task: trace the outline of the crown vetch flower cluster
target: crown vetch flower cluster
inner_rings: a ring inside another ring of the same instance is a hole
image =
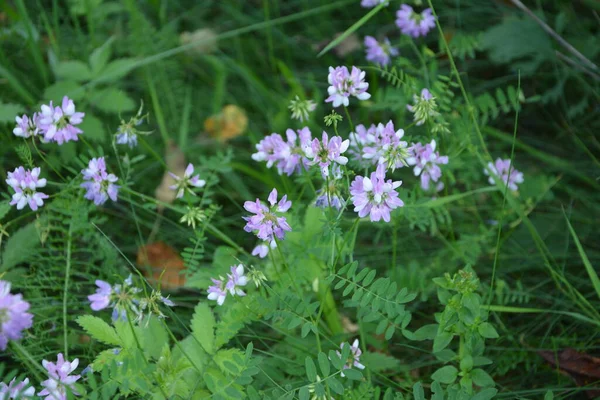
[[[497,158],[496,163],[489,162],[488,167],[496,177],[500,178],[508,188],[514,191],[518,190],[517,184],[523,183],[524,179],[523,173],[511,167],[511,159],[505,159]],[[490,176],[488,180],[491,185],[495,185],[494,177],[490,175],[488,169],[484,169],[484,174]],[[508,174],[510,169],[510,175]]]
[[[177,191],[176,199],[183,197],[184,193],[187,192],[195,196],[195,192],[190,188],[193,187],[200,188],[206,185],[206,181],[201,179],[198,175],[193,176],[194,170],[193,164],[189,163],[184,173],[184,177],[179,177],[169,171],[169,175],[177,182],[175,184],[170,186],[169,189]]]
[[[438,152],[435,151],[436,147],[436,141],[432,139],[431,143],[424,145],[420,143],[414,143],[410,150],[412,155],[407,160],[408,164],[414,167],[414,176],[421,176],[421,187],[425,190],[429,190],[431,181],[437,184],[435,188],[436,192],[442,190],[444,186],[442,182],[438,182],[442,174],[439,164],[448,164],[448,156],[440,156]]]
[[[378,221],[382,219],[386,222],[390,222],[390,212],[395,208],[404,206],[403,201],[399,198],[396,190],[403,182],[399,181],[386,180],[385,174],[386,170],[384,164],[379,164],[375,172],[371,173],[370,177],[357,176],[352,183],[350,188],[351,200],[355,206],[354,210],[362,218],[370,214],[370,220],[374,222]]]
[[[383,67],[388,65],[391,61],[391,57],[398,56],[399,52],[396,48],[392,47],[390,42],[388,38],[384,38],[382,42],[377,41],[374,37],[370,36],[366,36],[364,40],[364,44],[366,48],[366,58],[367,60],[378,64]]]
[[[15,118],[17,125],[13,130],[13,132],[16,136],[21,137],[26,139],[40,134],[39,122],[40,116],[38,112],[34,113],[32,118],[30,118],[26,115],[22,115],[22,117],[16,116]]]
[[[8,172],[6,182],[15,192],[9,205],[16,205],[18,210],[23,209],[27,204],[34,212],[45,203],[43,200],[48,198],[49,196],[42,192],[38,192],[37,189],[45,187],[47,182],[45,178],[39,179],[41,169],[38,167],[31,170],[26,170],[22,165],[12,172]]]
[[[296,131],[289,129],[286,130],[286,142],[279,134],[275,133],[267,136],[256,145],[257,152],[251,155],[255,161],[266,161],[268,169],[275,165],[280,175],[284,173],[289,176],[295,173],[300,173],[303,169],[308,170],[309,160],[305,155],[303,149],[310,145],[312,139],[312,135],[308,127],[305,127]]]
[[[88,164],[88,168],[82,170],[82,173],[84,181],[80,186],[88,191],[86,192],[84,197],[89,200],[93,200],[96,205],[103,205],[109,198],[113,201],[117,201],[119,186],[114,184],[119,180],[114,174],[109,174],[107,171],[104,157],[100,157],[91,159]]]
[[[22,381],[17,383],[14,377],[7,386],[4,382],[0,382],[0,400],[11,399],[31,399],[35,394],[35,388],[30,385],[28,377]]]
[[[148,114],[142,116],[143,106],[143,102],[135,116],[131,117],[128,123],[121,119],[121,123],[117,130],[115,137],[115,142],[118,144],[128,145],[131,149],[132,148],[136,147],[138,143],[138,134],[147,135],[151,133],[149,132],[138,131],[137,127],[142,124],[144,120],[148,117]]]
[[[78,367],[79,361],[77,358],[70,362],[64,359],[63,353],[59,353],[57,357],[57,362],[55,363],[44,360],[42,362],[43,367],[47,370],[48,378],[40,384],[45,388],[37,394],[40,396],[45,396],[45,400],[67,400],[67,392],[70,390],[74,395],[78,395],[74,388],[74,383],[82,377],[79,375],[69,375]]]
[[[244,296],[247,294],[240,288],[247,285],[248,281],[248,277],[244,275],[244,266],[240,263],[239,265],[230,267],[230,274],[227,274],[227,280],[225,283],[223,276],[218,279],[211,278],[213,285],[208,288],[208,299],[216,301],[218,305],[222,305],[224,302],[228,294],[235,296]]]
[[[351,145],[352,149],[351,153],[357,155],[360,166],[384,164],[393,171],[397,168],[407,165],[405,160],[409,157],[408,148],[408,142],[401,140],[404,136],[404,130],[400,129],[396,130],[391,120],[386,124],[379,123],[377,126],[373,125],[367,129],[362,125],[356,126],[356,132],[351,132],[350,137]]]
[[[397,18],[396,20],[396,24],[403,34],[409,35],[415,38],[426,35],[431,29],[435,27],[435,19],[430,8],[425,9],[420,14],[415,12],[412,7],[406,4],[402,4],[400,9],[396,13]]]
[[[247,201],[244,204],[244,208],[255,215],[247,217],[243,217],[247,222],[244,228],[245,232],[254,232],[259,239],[270,242],[275,240],[275,237],[280,240],[284,239],[286,231],[291,231],[291,228],[287,222],[286,218],[275,213],[282,213],[288,211],[292,204],[287,198],[285,194],[277,204],[277,190],[273,189],[268,197],[269,206],[265,205],[257,198],[255,202]]]
[[[386,6],[389,4],[389,0],[362,0],[361,2],[361,6],[365,8],[371,8],[376,6],[380,4],[385,4]]]
[[[351,72],[344,66],[339,66],[335,68],[329,67],[328,81],[329,85],[328,92],[329,96],[324,102],[332,102],[333,107],[339,107],[340,105],[349,106],[349,96],[353,96],[361,100],[367,100],[372,96],[367,91],[369,84],[364,80],[366,73],[353,65]]]
[[[330,167],[334,163],[341,165],[346,165],[348,161],[348,158],[342,155],[348,148],[350,143],[349,140],[344,140],[339,136],[333,136],[330,140],[327,133],[323,131],[322,140],[316,138],[308,145],[303,149],[306,156],[310,161],[310,165],[319,165],[323,178],[327,178],[330,174]]]
[[[42,105],[39,117],[39,127],[41,132],[44,136],[44,140],[48,142],[53,141],[60,145],[70,141],[78,141],[78,135],[84,132],[77,127],[83,120],[85,114],[81,112],[76,112],[74,102],[64,95],[61,106],[54,106],[51,100],[50,105]]]
[[[322,208],[332,207],[339,210],[343,207],[344,203],[341,193],[340,185],[343,175],[340,166],[336,164],[332,168],[332,173],[327,186],[317,191],[317,197],[315,201],[315,206]]]
[[[9,282],[0,280],[0,350],[6,350],[7,345],[9,340],[19,340],[22,336],[22,331],[31,327],[33,323],[33,315],[27,312],[31,305],[26,301],[24,301],[21,294],[10,294],[11,285]]]

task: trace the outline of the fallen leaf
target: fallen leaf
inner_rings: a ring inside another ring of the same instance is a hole
[[[160,284],[161,289],[171,290],[181,288],[185,283],[185,275],[181,273],[185,268],[183,260],[175,249],[163,242],[156,242],[138,248],[137,259],[137,263],[144,275],[154,284]]]
[[[165,203],[172,204],[176,197],[176,191],[170,189],[170,186],[175,184],[176,182],[170,175],[168,172],[171,172],[178,176],[183,176],[186,168],[185,155],[173,141],[170,141],[166,150],[165,156],[167,167],[160,184],[155,191],[155,198],[161,202]],[[162,210],[165,206],[159,205],[157,209]]]
[[[224,142],[239,136],[243,134],[247,128],[248,124],[248,119],[244,110],[236,105],[226,105],[219,114],[207,118],[204,123],[205,130],[209,135],[222,142]]]
[[[600,359],[578,351],[572,348],[567,348],[557,353],[550,351],[538,351],[538,354],[550,364],[558,368],[563,374],[572,378],[579,387],[584,387],[596,382],[600,379]],[[590,399],[600,396],[600,390],[589,390],[585,392]]]

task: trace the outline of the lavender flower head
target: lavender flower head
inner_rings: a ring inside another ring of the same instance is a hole
[[[64,96],[60,107],[54,107],[52,102],[48,105],[42,105],[39,123],[39,127],[44,135],[44,140],[48,142],[53,141],[61,145],[66,142],[78,140],[78,135],[84,132],[77,127],[82,121],[85,114],[81,112],[76,112],[74,102],[66,96]]]
[[[360,363],[360,356],[362,355],[362,351],[359,347],[359,342],[356,338],[350,349],[351,353],[343,368],[344,369],[350,369],[353,367],[360,369],[364,369],[366,367]],[[344,344],[343,342],[340,346],[340,349],[343,350]],[[341,357],[340,351],[336,351],[337,355]],[[345,376],[343,372],[340,373],[343,378]]]
[[[10,294],[11,285],[9,282],[0,280],[0,350],[5,351],[9,340],[19,340],[22,336],[22,331],[31,327],[33,322],[33,315],[27,312],[30,308],[30,304],[22,299],[22,294]]]
[[[42,201],[50,196],[38,191],[36,189],[45,187],[47,182],[44,178],[40,179],[39,177],[41,170],[39,167],[30,170],[26,170],[21,166],[9,173],[7,175],[6,183],[13,188],[15,192],[9,205],[16,205],[18,210],[23,209],[27,204],[34,212],[45,203]]]
[[[332,207],[339,210],[343,207],[344,201],[341,192],[340,184],[343,176],[340,166],[336,164],[332,168],[332,174],[327,184],[329,185],[317,191],[318,196],[315,201],[315,207],[324,208]]]
[[[402,181],[385,180],[385,165],[379,164],[375,172],[372,173],[370,177],[357,176],[351,185],[350,189],[351,199],[355,207],[354,210],[362,218],[370,214],[370,220],[374,222],[378,221],[382,219],[386,222],[390,222],[390,212],[395,208],[404,206],[403,200],[399,199],[396,189],[402,184]]]
[[[192,176],[194,171],[194,166],[190,163],[187,167],[184,173],[183,179],[170,172],[169,171],[169,175],[177,182],[169,188],[172,190],[176,190],[177,192],[176,198],[181,198],[186,191],[191,194],[195,196],[196,195],[190,187],[195,187],[199,188],[205,186],[206,182],[205,180],[201,180],[198,175]]]
[[[247,217],[243,217],[247,222],[244,228],[245,232],[254,232],[258,238],[267,241],[274,241],[276,238],[283,241],[286,231],[291,231],[291,228],[284,217],[277,214],[288,211],[292,204],[287,198],[285,194],[277,204],[277,190],[274,188],[268,197],[269,206],[262,203],[257,198],[255,202],[247,201],[244,204],[244,208],[255,215]]]
[[[100,280],[96,280],[95,283],[98,287],[98,288],[94,294],[88,296],[88,300],[91,302],[90,306],[92,310],[97,311],[104,309],[109,306],[111,300],[111,296],[113,292],[112,286],[108,283],[104,281]]]
[[[389,4],[389,0],[362,0],[361,2],[361,6],[365,8],[371,8],[376,6],[380,4],[385,4],[386,6]]]
[[[334,68],[329,66],[328,82],[329,84],[328,92],[329,96],[324,102],[332,102],[333,107],[339,107],[340,105],[349,106],[349,97],[353,96],[361,100],[367,100],[372,96],[367,91],[369,84],[364,80],[366,73],[353,65],[351,72],[349,72],[347,67],[343,66]]]
[[[222,280],[218,280],[213,278],[211,278],[213,285],[208,288],[208,294],[207,299],[217,301],[218,306],[223,305],[224,302],[228,293]]]
[[[242,291],[240,287],[245,286],[248,282],[248,278],[244,274],[244,268],[242,264],[238,264],[240,265],[230,267],[231,274],[227,274],[228,280],[225,287],[228,292],[233,296],[237,295],[240,296],[244,296],[247,294]]]
[[[143,103],[142,103],[136,115],[130,118],[131,119],[127,122],[121,119],[121,123],[117,130],[115,138],[115,142],[118,144],[128,145],[131,149],[132,148],[136,147],[138,143],[138,134],[148,135],[152,132],[143,132],[138,130],[137,127],[143,123],[144,119],[148,117],[148,114],[142,116],[143,107]]]
[[[440,156],[438,152],[435,151],[436,147],[436,143],[434,139],[429,143],[424,146],[420,143],[416,143],[411,148],[412,155],[407,160],[408,164],[414,167],[414,176],[421,176],[421,187],[425,190],[429,190],[430,186],[430,182],[438,182],[442,174],[439,164],[448,164],[448,156]],[[442,182],[439,182],[436,186],[436,191],[442,190],[444,186]]]
[[[89,200],[93,200],[96,205],[103,205],[109,198],[113,201],[117,201],[119,186],[114,184],[119,180],[114,174],[108,174],[107,171],[104,157],[100,157],[91,159],[88,164],[88,168],[82,170],[82,173],[84,181],[80,186],[81,187],[87,190],[87,191],[84,197]]]
[[[30,385],[28,377],[22,381],[17,383],[14,377],[8,385],[0,381],[0,400],[11,399],[31,399],[35,394],[35,388]]]
[[[322,175],[324,179],[330,175],[329,168],[333,162],[342,165],[346,165],[348,161],[348,158],[341,155],[349,148],[350,140],[344,140],[339,136],[333,136],[330,140],[327,133],[323,132],[321,142],[316,137],[309,145],[307,144],[304,149],[304,152],[307,158],[311,160],[309,164],[314,165],[318,164],[321,170]]]
[[[398,56],[399,52],[396,48],[392,47],[390,41],[385,37],[382,42],[378,42],[374,37],[370,36],[366,36],[364,40],[364,44],[366,48],[366,58],[367,60],[378,64],[383,67],[388,65],[391,61],[391,57]]]
[[[361,124],[356,126],[355,131],[349,134],[349,138],[350,144],[349,149],[350,159],[360,167],[365,168],[373,164],[373,157],[364,157],[364,148],[369,147],[375,147],[377,142],[377,126],[373,124],[368,128]]]
[[[425,9],[422,13],[416,13],[410,5],[402,4],[396,15],[397,17],[396,24],[403,34],[409,35],[415,38],[426,35],[431,29],[435,27],[435,19],[430,8]]]
[[[268,169],[275,165],[279,174],[285,173],[289,176],[295,173],[299,173],[304,169],[308,169],[309,162],[304,153],[303,149],[311,143],[312,135],[308,127],[295,131],[289,128],[286,132],[287,143],[279,134],[274,133],[266,137],[256,145],[257,152],[251,155],[255,161],[266,161]]]
[[[46,360],[41,361],[43,366],[47,371],[49,379],[45,380],[40,384],[45,388],[37,394],[40,396],[46,396],[44,400],[67,400],[67,391],[70,390],[73,394],[78,395],[78,394],[74,389],[74,383],[80,379],[81,375],[70,375],[78,366],[79,360],[75,359],[71,362],[65,360],[62,353],[59,353],[57,357],[57,362],[53,363]]]
[[[258,256],[260,258],[265,258],[268,254],[271,249],[275,249],[277,246],[277,244],[275,240],[269,241],[271,242],[266,241],[258,245],[253,249],[251,254],[254,256]]]
[[[509,159],[501,160],[503,159],[499,158],[493,163],[488,163],[488,167],[496,177],[500,178],[504,184],[508,186],[513,192],[518,190],[517,184],[523,183],[524,179],[523,173],[511,167],[511,160]],[[490,176],[488,180],[491,185],[495,185],[494,177],[489,175],[488,169],[484,169],[484,174]],[[508,174],[510,169],[510,175]]]
[[[390,120],[386,125],[378,124],[376,128],[376,140],[374,145],[365,146],[363,149],[363,158],[368,159],[372,159],[378,164],[383,164],[393,171],[397,168],[407,165],[406,160],[408,156],[408,142],[401,140],[405,134],[403,129],[395,129],[393,121]]]
[[[17,116],[15,118],[17,125],[13,130],[14,135],[20,137],[27,139],[27,138],[41,134],[38,126],[40,117],[38,113],[34,113],[33,117],[29,118],[26,114],[21,117]]]

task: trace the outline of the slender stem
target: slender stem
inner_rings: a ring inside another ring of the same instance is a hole
[[[67,299],[70,276],[71,262],[72,240],[72,226],[73,226],[72,222],[69,224],[69,228],[67,237],[66,258],[66,262],[65,279],[63,293],[63,305],[62,303],[63,311],[63,321],[64,343],[64,352],[65,358],[68,358],[68,354],[69,346],[68,348],[67,325]]]

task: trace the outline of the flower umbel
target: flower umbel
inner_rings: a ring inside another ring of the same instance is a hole
[[[507,185],[510,190],[515,191],[519,190],[517,184],[523,183],[524,180],[523,173],[517,170],[513,167],[511,168],[511,159],[505,159],[497,158],[496,163],[489,162],[488,167],[496,177],[500,178],[505,185]],[[484,169],[484,173],[489,176],[488,182],[492,185],[496,185],[493,177],[489,175],[488,169]],[[510,169],[510,175],[508,174]]]
[[[91,302],[90,306],[94,311],[98,311],[108,307],[111,301],[111,296],[113,292],[112,286],[108,283],[104,281],[100,280],[96,280],[95,283],[98,287],[95,294],[89,295],[87,299]]]
[[[50,196],[38,191],[36,189],[45,187],[47,182],[46,179],[40,179],[39,177],[41,170],[39,167],[29,170],[25,170],[24,167],[20,166],[12,172],[9,172],[6,181],[7,184],[12,187],[15,192],[9,205],[16,205],[18,210],[23,209],[27,204],[34,212],[45,203],[42,201]]]
[[[195,192],[190,187],[195,187],[199,188],[205,186],[206,182],[205,180],[201,180],[198,175],[192,176],[194,172],[194,166],[190,163],[185,170],[183,178],[181,178],[170,172],[169,171],[169,175],[177,182],[169,188],[172,190],[176,190],[177,192],[176,198],[181,198],[186,191],[191,194],[195,196]]]
[[[5,351],[9,340],[19,340],[22,336],[22,331],[31,327],[33,323],[33,315],[27,312],[30,308],[30,304],[22,299],[22,294],[10,294],[11,285],[9,282],[0,280],[0,350]]]
[[[0,382],[0,399],[4,400],[7,399],[31,399],[35,394],[35,388],[30,385],[28,377],[22,381],[17,383],[14,377],[7,386],[4,382]]]
[[[248,282],[248,278],[244,274],[244,268],[242,264],[238,264],[240,265],[230,267],[231,274],[227,274],[228,280],[225,287],[231,295],[246,296],[245,292],[242,291],[240,287],[245,286]]]
[[[442,174],[439,164],[448,164],[448,156],[440,156],[438,152],[435,151],[436,147],[436,143],[433,139],[432,142],[423,146],[420,142],[415,144],[411,147],[412,156],[407,159],[408,164],[414,166],[414,176],[421,176],[421,187],[425,190],[429,190],[430,186],[430,181],[438,182]],[[442,190],[444,186],[442,182],[439,182],[436,186],[436,191]]]
[[[75,106],[73,101],[64,95],[60,108],[59,106],[54,107],[52,102],[48,105],[42,105],[38,127],[39,127],[44,136],[45,141],[52,141],[61,145],[66,142],[78,140],[78,135],[84,132],[75,126],[83,122],[84,113],[75,111]]]
[[[348,158],[341,155],[349,148],[349,140],[344,140],[339,136],[333,136],[330,140],[327,133],[323,132],[321,142],[316,137],[310,144],[305,146],[304,151],[312,166],[313,165],[319,164],[323,178],[329,177],[330,173],[329,169],[333,162],[342,165],[346,165],[348,161]]]
[[[68,390],[75,395],[79,395],[74,389],[74,383],[80,379],[81,375],[69,375],[77,368],[79,361],[77,358],[70,362],[64,359],[63,353],[59,353],[57,357],[57,362],[53,363],[46,360],[41,361],[43,366],[47,371],[49,379],[45,380],[40,384],[45,388],[37,394],[40,396],[45,396],[45,400],[66,400]]]
[[[422,13],[416,13],[410,5],[402,4],[396,15],[397,17],[396,24],[403,34],[409,35],[415,38],[426,35],[435,25],[435,19],[430,8],[425,9]]]
[[[284,217],[278,214],[288,211],[292,204],[287,198],[285,194],[277,204],[277,190],[273,189],[268,198],[269,206],[265,205],[257,198],[255,202],[247,201],[244,204],[244,208],[255,215],[243,217],[247,222],[244,228],[245,232],[254,232],[259,239],[270,242],[275,240],[275,237],[280,240],[284,239],[286,231],[291,231],[291,228]]]
[[[362,0],[361,2],[361,6],[365,8],[371,8],[376,6],[380,4],[385,4],[386,6],[389,4],[389,0]]]
[[[38,135],[40,132],[38,125],[39,123],[40,116],[38,112],[34,113],[32,118],[30,118],[26,115],[21,116],[23,117],[16,116],[15,121],[16,119],[17,126],[13,130],[14,135],[20,137],[27,138]]]
[[[213,285],[208,288],[208,294],[207,298],[210,300],[216,300],[218,305],[222,305],[224,302],[228,293],[223,282],[222,278],[219,280],[211,278]]]
[[[143,103],[142,103],[136,115],[130,118],[131,119],[127,122],[121,119],[121,123],[117,130],[115,137],[115,142],[118,144],[127,144],[131,148],[137,147],[138,142],[138,135],[149,135],[151,132],[138,131],[137,127],[143,123],[144,119],[148,119],[148,114],[142,115],[143,107]]]
[[[404,206],[403,201],[399,198],[396,190],[402,183],[402,181],[385,180],[385,166],[381,163],[370,177],[357,176],[350,186],[351,199],[355,207],[354,210],[362,218],[370,214],[370,220],[374,222],[378,221],[382,219],[386,222],[390,222],[390,212],[395,208]]]
[[[408,148],[408,142],[401,140],[405,134],[403,129],[396,130],[391,119],[385,126],[381,123],[376,126],[372,125],[367,129],[362,125],[358,125],[355,132],[350,133],[351,151],[360,166],[365,167],[369,165],[384,164],[393,171],[407,165],[406,159],[409,157]]]
[[[86,192],[84,197],[89,200],[93,200],[96,205],[103,205],[109,198],[113,201],[117,201],[118,192],[119,186],[114,184],[119,180],[114,174],[107,173],[105,161],[104,157],[100,157],[91,159],[88,164],[88,168],[82,170],[82,173],[84,181],[80,186],[88,191]]]
[[[340,105],[349,106],[349,96],[353,96],[361,100],[367,100],[372,96],[367,91],[369,84],[364,80],[366,73],[353,65],[351,72],[344,66],[334,68],[329,66],[328,84],[329,83],[328,93],[329,97],[324,102],[332,102],[333,107],[339,107]]]
[[[299,96],[295,96],[295,99],[290,100],[290,105],[287,107],[291,110],[292,114],[292,119],[297,119],[301,121],[308,120],[310,113],[316,109],[316,103],[311,100],[300,100]]]
[[[392,47],[390,41],[385,37],[382,42],[378,42],[374,37],[370,36],[365,36],[364,42],[366,49],[366,59],[379,65],[383,67],[388,65],[391,61],[391,57],[398,56],[399,52],[396,48]]]
[[[310,144],[312,136],[308,126],[296,131],[289,129],[286,130],[287,143],[279,134],[274,133],[266,137],[256,145],[257,152],[251,155],[255,161],[266,161],[269,168],[275,165],[280,175],[285,172],[288,176],[294,173],[299,173],[304,169],[308,169],[309,161],[304,154],[303,148]]]

